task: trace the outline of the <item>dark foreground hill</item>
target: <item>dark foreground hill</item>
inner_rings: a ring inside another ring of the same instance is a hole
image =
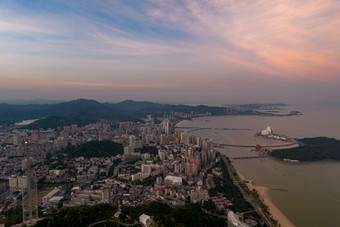
[[[139,216],[143,214],[147,214],[154,217],[155,222],[160,226],[167,226],[171,227],[180,226],[225,226],[225,220],[205,214],[201,209],[199,205],[190,203],[178,208],[172,208],[165,204],[157,202],[153,202],[148,204],[135,207],[123,207],[122,209],[124,214],[119,217],[120,221],[125,222],[129,222],[126,219],[126,214],[133,218],[134,220],[138,220]],[[90,207],[86,206],[72,207],[63,209],[57,213],[52,214],[50,218],[43,219],[35,226],[48,226],[52,227],[67,226],[88,226],[93,223],[103,220],[113,220],[112,217],[117,210],[116,208],[106,204],[98,204]],[[98,226],[121,226],[113,221],[112,221]]]

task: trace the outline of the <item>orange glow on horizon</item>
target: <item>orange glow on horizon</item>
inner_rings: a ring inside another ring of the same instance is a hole
[[[163,84],[137,84],[119,83],[103,83],[85,82],[61,82],[61,84],[77,86],[83,86],[104,87],[108,87],[127,88],[161,88],[170,87],[169,85]]]

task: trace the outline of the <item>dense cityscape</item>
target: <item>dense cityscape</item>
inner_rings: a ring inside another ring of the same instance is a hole
[[[227,0],[140,0],[136,1],[120,0],[44,1],[0,0],[0,227],[117,227],[121,226],[150,227],[212,227],[306,227],[339,226],[340,170],[340,0],[309,1]]]
[[[1,125],[1,188],[1,210],[6,211],[14,208],[22,203],[22,190],[27,187],[27,175],[25,171],[26,155],[29,150],[33,173],[37,183],[37,196],[41,218],[66,207],[106,203],[118,208],[122,206],[137,206],[149,203],[153,201],[165,203],[171,207],[180,207],[189,202],[203,204],[212,203],[213,211],[217,211],[220,217],[229,215],[237,221],[240,217],[232,212],[234,198],[227,196],[221,191],[216,190],[216,182],[223,177],[226,166],[219,153],[215,150],[213,141],[205,138],[196,138],[177,128],[175,124],[182,119],[210,115],[210,113],[201,114],[192,112],[188,114],[175,112],[166,115],[162,118],[153,119],[149,114],[142,122],[123,122],[98,119],[97,123],[79,127],[75,124],[54,129],[40,130],[21,129],[17,126],[5,124]],[[258,216],[244,221],[250,226],[256,226],[259,220]],[[206,213],[210,212],[201,207]]]

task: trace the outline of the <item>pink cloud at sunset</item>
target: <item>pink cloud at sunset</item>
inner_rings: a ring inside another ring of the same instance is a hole
[[[102,83],[88,82],[66,81],[54,81],[32,80],[22,80],[6,78],[7,79],[1,78],[0,83],[2,80],[2,86],[0,86],[1,87],[7,87],[3,85],[7,85],[8,87],[25,86],[33,86],[40,87],[38,86],[53,87],[63,87],[67,86],[72,87],[98,87],[119,88],[150,88],[155,89],[168,88],[172,87],[171,85],[167,84],[140,84],[142,83],[137,84],[117,83]],[[6,84],[4,83],[6,80]]]
[[[160,101],[164,100],[175,101],[184,96],[188,101],[213,100],[218,96],[220,101],[238,102],[236,95],[246,91],[249,96],[243,95],[242,101],[260,101],[267,98],[264,91],[270,86],[273,91],[280,92],[275,99],[284,100],[295,100],[287,92],[287,87],[294,88],[301,100],[318,98],[307,92],[320,86],[320,91],[323,95],[319,100],[338,100],[340,81],[340,1],[336,0],[271,1],[267,0],[254,1],[218,0],[147,0],[133,2],[125,1],[102,1],[94,3],[86,0],[81,3],[72,1],[32,2],[8,1],[0,1],[0,95],[8,97],[9,92],[16,97],[34,95],[39,96],[39,91],[52,98],[66,99],[88,95],[89,89],[93,96],[103,100],[112,95],[118,99],[123,99],[127,96]]]
[[[189,29],[200,38],[207,45],[217,45],[212,41],[212,37],[220,41],[219,46],[225,51],[225,55],[237,56],[239,62],[246,62],[251,63],[257,68],[266,68],[276,71],[280,76],[293,78],[299,76],[314,79],[335,79],[339,77],[337,73],[340,69],[340,20],[340,1],[253,1],[201,1],[187,0],[185,8],[179,7],[178,3],[163,1],[158,9],[150,10],[149,14],[175,26],[179,26],[183,29]]]

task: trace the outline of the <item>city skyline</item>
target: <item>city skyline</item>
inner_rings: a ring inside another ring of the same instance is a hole
[[[0,6],[0,95],[2,100],[21,99],[39,99],[70,100],[80,98],[94,99],[103,102],[117,102],[128,99],[145,100],[164,103],[213,104],[286,102],[284,103],[338,102],[340,81],[340,45],[340,2],[335,0],[298,2],[294,1],[277,2],[267,1],[186,1],[102,1],[94,3],[90,1],[36,1],[32,2],[20,1],[1,1]]]

